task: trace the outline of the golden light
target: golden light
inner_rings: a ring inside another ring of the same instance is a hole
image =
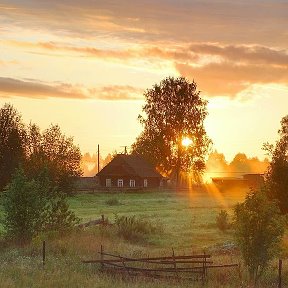
[[[187,147],[192,144],[192,140],[190,138],[186,137],[184,138],[183,138],[181,143],[182,143],[183,146]]]

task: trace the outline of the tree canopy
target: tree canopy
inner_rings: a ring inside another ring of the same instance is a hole
[[[31,179],[35,178],[44,167],[48,171],[50,179],[53,183],[53,185],[58,187],[62,192],[70,193],[74,178],[83,174],[80,167],[81,157],[80,148],[73,143],[73,138],[65,136],[58,125],[52,125],[47,129],[42,132],[36,124],[24,125],[21,119],[21,116],[13,106],[9,104],[5,104],[0,110],[0,192],[10,181],[12,175],[20,165],[24,170],[27,176]]]
[[[187,172],[196,171],[202,173],[205,167],[205,157],[211,142],[206,133],[204,126],[204,121],[207,114],[207,101],[201,98],[195,82],[189,82],[186,78],[180,77],[177,78],[169,77],[157,84],[155,84],[152,89],[148,89],[144,94],[146,102],[142,109],[146,116],[139,115],[140,122],[144,127],[143,131],[132,146],[132,153],[140,154],[153,164],[163,173],[170,176],[174,176],[180,172]],[[185,147],[181,144],[184,138],[190,138],[191,144]]]
[[[58,187],[62,191],[67,193],[71,192],[73,180],[81,175],[82,172],[80,167],[81,157],[81,153],[78,146],[74,145],[72,137],[66,137],[61,131],[59,125],[52,125],[41,133],[40,129],[34,124],[30,124],[27,129],[26,153],[25,170],[31,179],[34,176],[45,167],[48,169],[49,176],[54,185]]]
[[[264,271],[268,266],[270,261],[276,256],[280,249],[281,240],[283,236],[284,232],[285,221],[284,217],[280,215],[280,211],[276,202],[267,198],[266,191],[262,189],[259,191],[251,191],[246,197],[244,202],[235,206],[234,213],[235,220],[234,224],[235,232],[235,236],[245,264],[247,265],[251,279],[257,281]]]
[[[25,131],[24,126],[21,119],[21,116],[13,106],[9,104],[5,104],[0,110],[0,191],[7,185],[11,178],[12,174],[19,165],[19,163],[23,160],[24,156],[25,136]]]
[[[288,213],[288,115],[283,117],[281,121],[281,128],[278,132],[279,138],[275,145],[267,144],[269,143],[264,144],[264,149],[269,152],[272,157],[268,170],[266,174],[266,182],[269,188],[268,191],[270,197],[277,200],[282,213]]]

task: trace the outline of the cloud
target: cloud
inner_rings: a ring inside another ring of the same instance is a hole
[[[273,83],[286,85],[288,78],[288,54],[287,50],[257,45],[225,45],[206,43],[190,43],[186,45],[166,47],[165,45],[157,47],[147,45],[131,49],[113,50],[109,50],[92,47],[66,45],[65,43],[45,42],[6,41],[5,43],[22,48],[39,49],[49,51],[52,53],[62,52],[75,54],[81,57],[92,57],[103,60],[116,61],[121,61],[126,64],[132,61],[142,61],[143,65],[150,65],[156,62],[166,61],[173,65],[179,74],[197,82],[201,90],[211,96],[224,95],[232,97],[244,90],[255,84],[268,84]],[[143,90],[139,91],[133,87],[124,85],[122,86],[110,86],[105,88],[90,90],[86,96],[91,97],[91,93],[97,94],[99,99],[139,99],[139,96]],[[72,89],[69,93],[83,96],[83,92],[75,91]],[[58,96],[59,90],[63,93],[62,87],[57,87],[57,93],[53,91]]]
[[[284,49],[278,49],[257,45],[249,45],[251,46],[243,45],[226,45],[213,44],[202,43],[198,44],[191,44],[190,48],[192,52],[199,54],[215,55],[220,56],[226,60],[237,62],[251,63],[256,64],[264,64],[284,66],[287,67],[288,63],[288,51]]]
[[[138,88],[130,86],[118,86],[116,85],[92,88],[89,89],[84,87],[69,84],[65,83],[46,83],[34,80],[35,79],[28,79],[22,80],[10,78],[0,77],[0,97],[21,97],[38,99],[53,98],[86,99],[113,100],[138,100],[142,98],[143,89]]]
[[[25,80],[25,81],[17,79],[10,78],[0,77],[0,96],[5,97],[20,96],[18,97],[36,98],[41,99],[53,97],[68,98],[82,99],[87,98],[80,90],[69,84],[62,83],[54,84],[49,84],[41,82],[34,80]]]
[[[89,56],[101,59],[108,59],[122,61],[145,58],[155,58],[172,61],[183,62],[195,61],[196,63],[204,56],[218,56],[227,61],[232,61],[237,63],[264,64],[282,66],[286,67],[288,64],[288,50],[256,45],[226,45],[203,43],[193,43],[174,47],[164,44],[158,46],[148,45],[140,48],[126,49],[116,49],[112,50],[93,47],[74,46],[61,43],[49,42],[36,42],[36,43],[24,41],[13,41],[2,41],[2,43],[15,46],[22,48],[43,49],[54,52],[61,51],[78,53],[82,56]]]
[[[276,0],[268,0],[264,1],[254,0],[247,1],[219,0],[190,1],[182,0],[167,1],[163,0],[156,1],[148,0],[144,2],[140,0],[131,1],[127,0],[112,1],[106,0],[93,1],[89,0],[62,0],[61,2],[54,0],[47,1],[35,0],[28,1],[4,0],[1,10],[3,22],[12,28],[16,26],[37,31],[41,30],[50,31],[54,34],[75,36],[87,39],[102,37],[106,37],[129,40],[131,43],[169,41],[174,42],[202,42],[241,43],[254,44],[256,39],[259,44],[285,47],[287,43],[287,33],[285,28],[287,24],[287,11],[288,5],[286,1]]]
[[[238,93],[248,88],[254,84],[268,84],[275,83],[285,85],[288,83],[288,67],[273,67],[262,65],[240,65],[229,62],[225,62],[223,63],[214,63],[200,67],[197,67],[186,64],[176,63],[175,67],[179,72],[182,75],[190,79],[194,79],[198,85],[198,88],[210,96],[231,96],[229,97],[237,96]]]

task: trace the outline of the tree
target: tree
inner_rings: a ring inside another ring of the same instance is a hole
[[[61,131],[59,125],[52,125],[41,133],[40,129],[34,124],[30,124],[27,129],[26,153],[25,170],[27,174],[30,178],[37,176],[38,172],[42,170],[45,166],[48,170],[49,176],[54,185],[58,187],[62,191],[66,193],[71,193],[73,181],[82,174],[80,166],[81,162],[81,153],[79,147],[74,145],[72,137],[66,137]]]
[[[248,173],[250,171],[250,167],[249,160],[245,153],[237,153],[231,162],[229,166],[231,170],[231,171],[235,171],[244,173]]]
[[[5,104],[0,110],[0,191],[5,187],[10,180],[12,174],[19,165],[19,163],[23,160],[24,156],[25,130],[22,122],[21,117],[14,107],[9,104]]]
[[[69,207],[66,201],[65,195],[56,188],[52,186],[48,176],[47,169],[40,171],[36,179],[29,179],[20,167],[15,173],[10,184],[6,188],[2,196],[3,200],[2,201],[4,212],[4,219],[3,223],[8,238],[16,241],[22,244],[29,242],[32,238],[42,232],[54,230],[55,231],[61,231],[69,229],[78,221],[73,212],[69,211]]]
[[[270,261],[276,256],[280,248],[280,243],[284,233],[284,218],[280,215],[280,211],[276,202],[268,199],[265,190],[261,190],[259,191],[253,191],[248,194],[244,202],[236,205],[234,212],[235,222],[234,220],[236,240],[240,249],[244,262],[247,265],[250,277],[252,279],[256,282],[268,266]]]
[[[139,154],[145,157],[148,161],[157,166],[159,170],[167,175],[173,176],[177,178],[180,172],[185,172],[196,171],[200,173],[205,169],[205,156],[211,141],[207,136],[204,126],[204,120],[207,115],[207,101],[201,99],[200,94],[194,81],[191,83],[186,79],[182,77],[177,78],[169,77],[161,81],[159,85],[155,84],[152,89],[148,89],[144,94],[147,103],[142,107],[147,117],[139,116],[140,123],[145,127],[143,131],[132,146],[132,153]],[[192,140],[192,144],[184,148],[181,142],[186,137]]]
[[[276,142],[275,146],[267,143],[264,144],[264,148],[272,157],[271,161],[266,174],[266,182],[269,188],[268,193],[269,197],[273,199],[277,199],[281,212],[285,214],[288,213],[288,115],[283,117],[281,121],[281,128],[278,132],[280,139]]]

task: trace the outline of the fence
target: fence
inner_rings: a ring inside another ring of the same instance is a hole
[[[200,280],[204,281],[207,277],[209,269],[216,268],[238,267],[238,264],[218,265],[213,265],[213,261],[211,261],[211,255],[205,254],[205,253],[197,255],[175,255],[173,248],[171,256],[157,257],[135,258],[126,257],[105,252],[103,247],[101,244],[100,259],[94,260],[86,260],[82,263],[96,263],[100,264],[102,270],[123,273],[125,273],[130,276],[137,276],[137,275],[153,277],[178,278],[184,279]]]

